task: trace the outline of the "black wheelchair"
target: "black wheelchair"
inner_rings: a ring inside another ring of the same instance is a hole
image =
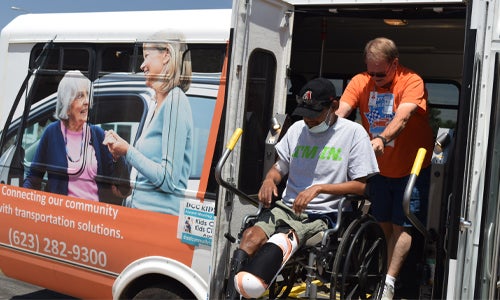
[[[387,257],[386,242],[383,231],[376,221],[365,209],[366,197],[347,195],[341,202],[339,207],[348,208],[338,212],[335,224],[326,230],[318,233],[306,241],[286,263],[274,281],[269,284],[268,291],[263,298],[276,299],[300,298],[313,299],[323,298],[336,299],[379,299],[383,291],[387,266]],[[251,203],[257,203],[255,200],[221,178],[221,171],[223,166],[239,137],[241,131],[235,133],[228,144],[226,150],[216,166],[215,174],[218,184]],[[244,217],[237,239],[227,234],[226,237],[232,242],[238,243],[245,229],[253,225],[263,207],[259,205],[256,213]]]

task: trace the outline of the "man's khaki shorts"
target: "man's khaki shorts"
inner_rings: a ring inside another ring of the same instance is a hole
[[[296,234],[299,242],[299,246],[303,244],[308,239],[318,232],[328,229],[327,223],[320,218],[310,222],[308,220],[308,215],[304,213],[297,215],[292,209],[287,206],[280,200],[275,202],[275,206],[271,209],[264,209],[261,213],[258,220],[254,226],[259,226],[266,234],[268,238],[280,229],[292,228]]]

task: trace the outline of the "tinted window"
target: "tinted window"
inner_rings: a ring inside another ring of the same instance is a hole
[[[276,74],[276,60],[272,53],[261,51],[255,51],[250,57],[248,65],[249,69],[247,82],[243,134],[242,139],[239,181],[238,185],[242,191],[248,194],[253,194],[257,193],[263,178],[264,169],[265,141],[270,125],[273,107],[274,85]]]
[[[428,93],[428,99],[430,108],[430,121],[435,134],[437,134],[438,128],[455,128],[457,120],[458,105],[459,101],[460,87],[455,82],[426,82],[426,86]]]
[[[191,166],[191,179],[198,179],[200,178],[204,161],[211,126],[215,103],[216,99],[198,96],[188,95],[190,102],[192,111],[194,127],[193,138],[193,152]]]

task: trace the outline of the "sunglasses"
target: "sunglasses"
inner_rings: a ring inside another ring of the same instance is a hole
[[[372,77],[383,78],[387,76],[387,73],[377,72],[368,72],[368,76],[369,75]]]
[[[372,77],[383,78],[387,76],[387,72],[389,71],[392,66],[394,61],[390,63],[386,71],[384,72],[366,72]]]

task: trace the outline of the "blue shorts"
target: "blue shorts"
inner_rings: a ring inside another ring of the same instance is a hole
[[[400,178],[391,178],[380,175],[376,175],[370,179],[370,190],[371,214],[380,222],[390,222],[394,224],[406,227],[411,227],[413,226],[406,216],[405,216],[402,203],[405,189],[410,175]],[[425,226],[426,222],[430,180],[430,166],[421,170],[412,192],[410,203],[410,210]]]

